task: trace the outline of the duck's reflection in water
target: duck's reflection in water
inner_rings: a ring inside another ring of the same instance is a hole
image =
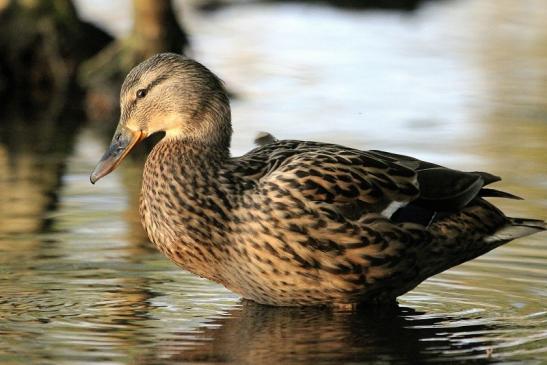
[[[201,331],[179,332],[166,343],[159,343],[152,356],[154,360],[169,363],[220,363],[247,364],[294,364],[389,363],[418,364],[442,360],[454,363],[459,355],[462,362],[473,359],[488,361],[488,349],[491,344],[468,340],[479,332],[493,330],[490,326],[475,324],[470,319],[463,325],[455,325],[455,321],[464,319],[447,316],[426,315],[409,308],[395,306],[388,308],[361,308],[355,312],[341,311],[324,308],[277,308],[258,305],[251,302],[243,302],[242,306],[229,311],[226,317],[216,320]],[[151,359],[147,358],[143,363],[150,363]],[[487,349],[478,353],[480,348]]]

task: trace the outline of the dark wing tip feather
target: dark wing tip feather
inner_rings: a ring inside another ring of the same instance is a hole
[[[478,175],[482,177],[484,181],[484,186],[491,184],[495,182],[501,181],[501,177],[485,172],[477,171],[473,171],[475,172],[470,172],[471,174]]]
[[[480,190],[478,195],[481,197],[494,197],[512,199],[518,200],[522,200],[524,199],[520,197],[506,192],[494,189],[486,188],[484,188]]]
[[[442,167],[435,167],[418,171],[418,178],[421,194],[417,203],[419,204],[438,211],[457,211],[463,208],[477,196],[484,185],[484,181],[481,175],[463,172]]]

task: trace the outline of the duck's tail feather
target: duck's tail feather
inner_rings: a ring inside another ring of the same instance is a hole
[[[497,230],[494,234],[488,236],[483,240],[487,243],[500,245],[515,239],[546,230],[546,225],[545,221],[532,219],[512,218],[508,218],[508,223],[504,226]]]

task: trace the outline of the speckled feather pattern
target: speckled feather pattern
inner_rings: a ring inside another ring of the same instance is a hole
[[[142,223],[153,243],[180,267],[221,284],[245,298],[266,304],[287,306],[347,304],[390,301],[413,288],[428,277],[483,254],[513,239],[544,230],[545,222],[537,220],[508,218],[483,197],[518,198],[510,194],[483,187],[501,179],[488,173],[458,171],[409,157],[381,151],[365,151],[324,143],[276,139],[264,132],[256,142],[261,145],[240,158],[229,157],[232,130],[229,99],[220,79],[198,62],[177,54],[158,54],[138,65],[127,76],[121,91],[121,116],[113,140],[91,175],[93,183],[113,170],[139,141],[157,132],[165,132],[164,138],[154,147],[145,164],[140,205]]]
[[[507,222],[503,214],[480,198],[460,212],[427,227],[411,223],[394,223],[380,213],[392,201],[412,201],[419,193],[415,171],[365,152],[330,144],[296,141],[278,141],[258,148],[241,157],[219,162],[205,147],[186,141],[165,141],[159,143],[149,156],[145,166],[141,203],[142,220],[150,237],[162,252],[180,266],[196,274],[218,282],[244,297],[264,304],[281,305],[311,305],[393,299],[413,288],[427,277],[493,249],[480,241]]]

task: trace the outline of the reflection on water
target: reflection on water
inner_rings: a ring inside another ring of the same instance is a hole
[[[46,119],[37,121],[31,117],[25,116],[5,116],[0,129],[0,187],[0,201],[2,205],[0,209],[0,233],[22,234],[48,230],[53,221],[48,213],[56,210],[59,197],[61,182],[64,171],[66,157],[70,154],[77,127],[73,121],[65,119],[59,120]]]
[[[34,117],[13,116],[2,118],[0,134],[0,364],[72,364],[76,363],[141,364],[206,363],[260,364],[465,362],[470,360],[539,364],[547,362],[547,253],[544,234],[521,239],[483,257],[432,278],[400,299],[400,307],[350,313],[316,309],[273,309],[245,303],[221,287],[181,271],[152,249],[143,235],[135,212],[141,162],[132,161],[94,187],[88,183],[88,174],[104,148],[105,138],[91,126],[79,127],[78,117],[51,117],[38,123]],[[194,55],[216,70],[239,97],[234,103],[234,154],[250,149],[255,132],[265,129],[282,138],[316,139],[352,145],[359,148],[380,148],[414,155],[460,168],[490,171],[505,177],[499,186],[529,199],[523,202],[499,202],[510,215],[547,218],[547,27],[547,12],[542,0],[511,1],[507,0],[456,0],[429,4],[413,14],[344,11],[325,7],[292,4],[240,5],[205,16],[184,7],[187,23],[194,36]],[[113,12],[104,5],[102,20],[108,23]]]
[[[444,358],[442,352],[447,353],[446,360],[451,357],[450,352],[459,352],[469,359],[480,357],[494,342],[486,338],[477,342],[466,341],[481,331],[495,332],[495,327],[478,323],[468,323],[467,328],[443,328],[442,323],[455,319],[449,316],[428,316],[408,308],[396,308],[379,311],[361,311],[354,313],[330,311],[325,309],[273,308],[246,302],[242,305],[229,310],[224,317],[215,320],[199,334],[183,331],[177,333],[181,338],[190,335],[194,338],[190,347],[179,338],[157,349],[155,356],[166,359],[192,361],[208,359],[243,364],[319,363],[332,364],[355,361],[374,361],[378,359],[392,363],[419,363],[429,360]]]

